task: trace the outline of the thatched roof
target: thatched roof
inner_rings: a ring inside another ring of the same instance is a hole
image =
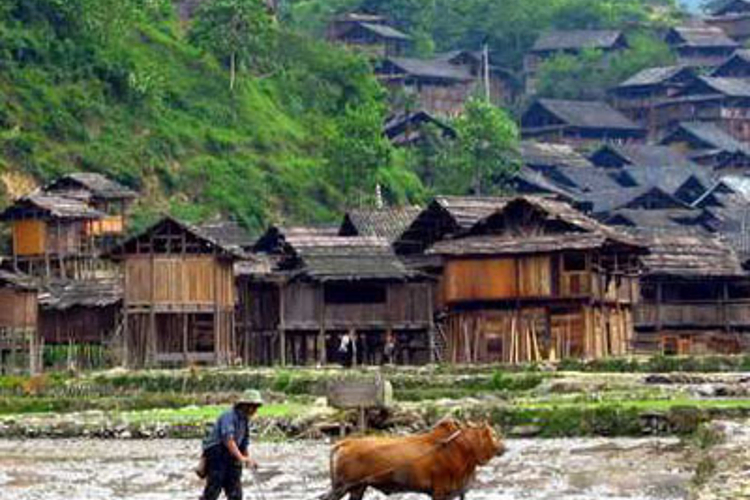
[[[408,206],[406,207],[368,208],[353,209],[347,212],[339,232],[340,236],[370,236],[383,238],[390,242],[394,242],[413,221],[421,211],[421,207]]]
[[[606,103],[601,101],[581,101],[550,99],[538,99],[523,115],[536,112],[535,108],[540,108],[554,116],[564,124],[574,127],[588,129],[614,129],[636,131],[642,131],[642,128]]]
[[[623,43],[623,32],[611,30],[568,30],[564,31],[550,31],[542,34],[536,41],[531,50],[533,52],[544,52],[569,50],[602,49],[604,50],[613,48]]]
[[[440,80],[465,81],[470,81],[474,79],[468,67],[456,65],[449,62],[438,59],[427,60],[421,59],[397,57],[389,57],[382,62],[377,72],[382,75],[393,76],[403,75],[421,78]]]
[[[85,172],[77,172],[75,173],[67,174],[57,179],[45,187],[43,190],[49,193],[65,193],[71,191],[83,190],[89,192],[91,197],[109,200],[120,199],[133,199],[138,195],[133,191],[99,173]]]
[[[103,213],[93,209],[86,203],[80,200],[64,196],[60,196],[37,191],[16,200],[0,214],[0,220],[8,220],[20,218],[64,219],[73,220],[98,219],[104,217]]]
[[[533,141],[522,141],[520,146],[521,156],[524,164],[534,166],[559,166],[582,167],[589,167],[593,165],[581,154],[569,145],[548,143]]]
[[[123,297],[122,285],[120,280],[64,280],[47,284],[39,296],[39,304],[42,309],[62,311],[77,307],[88,308],[101,308],[115,306],[121,302]]]

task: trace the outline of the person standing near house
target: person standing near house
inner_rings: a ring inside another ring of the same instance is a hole
[[[217,500],[223,489],[228,500],[242,500],[243,495],[241,479],[243,466],[257,468],[257,462],[248,454],[249,438],[248,425],[249,421],[263,404],[260,392],[256,390],[248,390],[235,402],[234,406],[219,417],[203,446],[203,456],[205,460],[205,474],[208,480],[200,500]]]

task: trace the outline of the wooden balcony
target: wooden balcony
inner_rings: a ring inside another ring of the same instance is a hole
[[[658,304],[652,303],[640,303],[634,310],[634,319],[636,327],[645,328],[713,328],[736,327],[750,327],[750,300],[738,300],[725,302],[703,301]]]

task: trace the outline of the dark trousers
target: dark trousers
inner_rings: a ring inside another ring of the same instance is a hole
[[[222,490],[223,490],[228,500],[242,500],[243,496],[241,479],[242,473],[242,465],[234,459],[224,445],[220,444],[209,449],[204,452],[207,459],[207,468],[208,472],[207,481],[201,500],[217,500]]]

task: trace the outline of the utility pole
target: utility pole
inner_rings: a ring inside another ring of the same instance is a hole
[[[483,75],[484,81],[486,103],[490,103],[491,100],[490,83],[489,52],[488,37],[485,37],[483,44]]]

